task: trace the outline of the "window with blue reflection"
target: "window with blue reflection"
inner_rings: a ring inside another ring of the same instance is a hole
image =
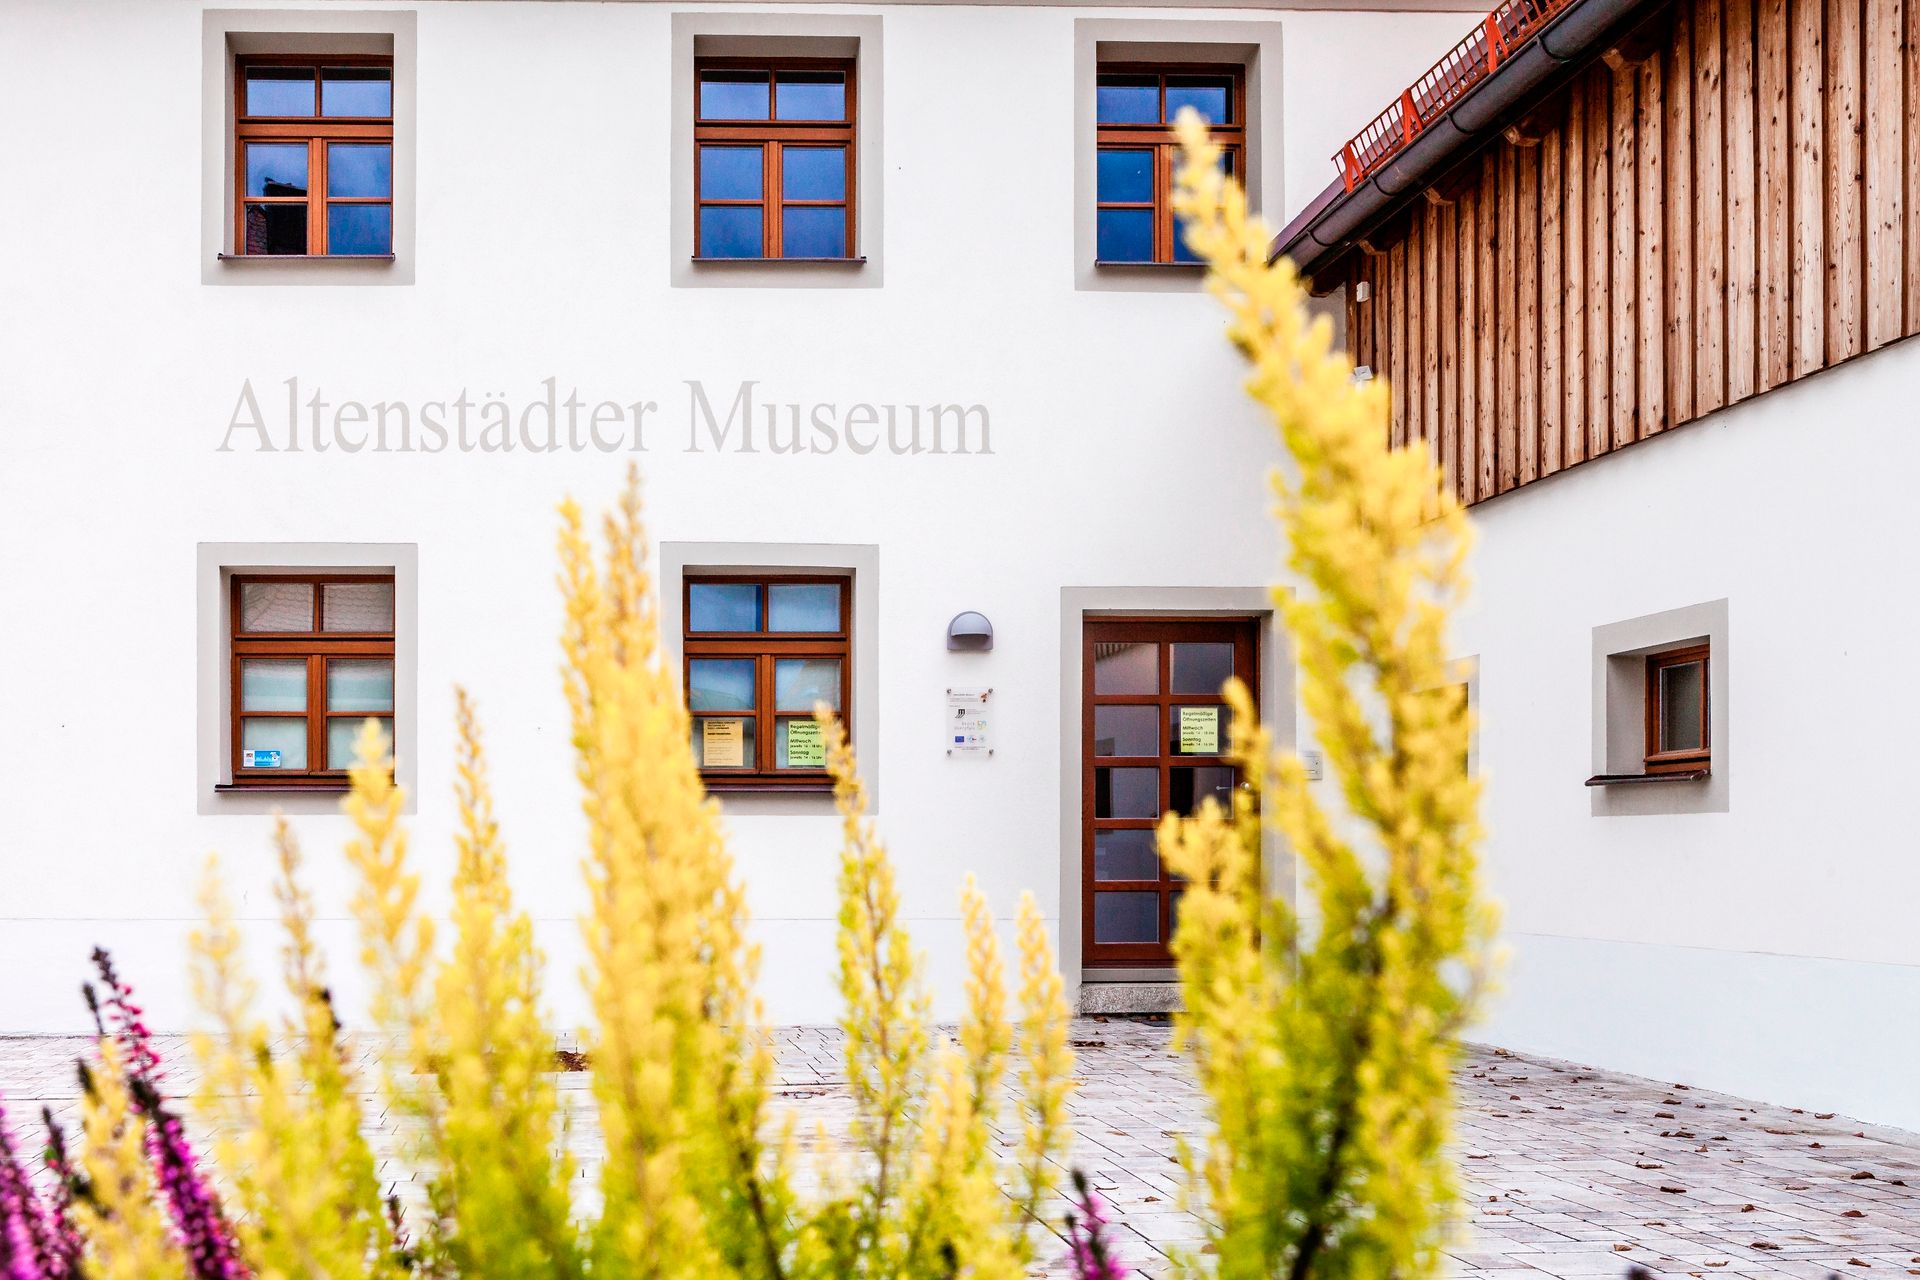
[[[783,658],[775,660],[775,710],[809,712],[821,701],[835,709],[839,709],[841,690],[841,664],[838,658]]]
[[[844,72],[780,71],[777,76],[775,99],[776,118],[783,120],[843,121],[846,117]]]
[[[392,95],[391,72],[388,68],[325,68],[322,73],[321,114],[328,117],[387,118],[392,115]]]
[[[790,258],[843,258],[847,256],[846,233],[846,210],[838,206],[786,206],[783,213],[782,236],[782,256]]]
[[[758,146],[727,146],[705,145],[700,148],[700,198],[704,200],[760,200],[763,190],[762,149]]]
[[[384,204],[330,204],[327,211],[328,242],[327,246],[329,255],[384,255],[392,253],[391,205]]]
[[[696,712],[705,711],[750,710],[755,709],[755,660],[751,658],[726,658],[722,659],[691,659],[688,663],[688,687],[689,709]]]
[[[700,209],[700,256],[712,258],[756,258],[764,256],[762,213],[760,206],[709,206]]]
[[[1186,220],[1176,215],[1174,220],[1173,255],[1175,261],[1185,263],[1197,263],[1203,260],[1187,246],[1185,235]],[[1234,173],[1233,152],[1222,152],[1219,166],[1222,172],[1230,176]]]
[[[699,104],[700,118],[708,120],[767,120],[770,112],[770,78],[766,71],[707,69],[701,73]]]
[[[841,201],[845,199],[846,183],[846,153],[844,148],[787,145],[781,149],[782,193],[786,200]]]
[[[308,146],[300,143],[249,143],[246,149],[246,177],[245,194],[249,196],[304,196],[308,189]]]
[[[329,143],[328,148],[327,177],[327,192],[330,197],[355,197],[388,198],[392,195],[391,144]]]
[[[246,71],[243,112],[250,117],[312,117],[315,112],[315,90],[314,73],[311,68],[289,68],[255,67]]]
[[[695,632],[756,632],[760,626],[760,586],[752,583],[690,583],[688,589],[688,630]]]
[[[1101,149],[1098,154],[1097,181],[1097,200],[1107,203],[1152,203],[1154,193],[1153,162],[1155,153],[1152,149]]]
[[[774,583],[769,588],[769,630],[777,632],[838,632],[841,624],[841,586],[836,583]]]
[[[1096,92],[1097,123],[1104,124],[1160,123],[1161,119],[1159,80],[1155,75],[1102,75],[1098,77]]]
[[[1149,209],[1099,209],[1098,213],[1096,257],[1103,262],[1150,262],[1153,258],[1153,211]]]
[[[1210,126],[1231,122],[1231,79],[1224,77],[1170,77],[1166,83],[1165,108],[1167,123],[1175,122],[1182,107],[1193,107]]]

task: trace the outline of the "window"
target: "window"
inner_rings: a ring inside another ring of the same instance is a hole
[[[854,64],[849,60],[796,58],[783,60],[715,58],[697,61],[695,83],[694,256],[698,259],[844,260],[856,256]]]
[[[716,789],[823,790],[829,788],[823,739],[813,718],[815,703],[824,703],[848,719],[849,582],[840,576],[690,576],[684,582],[684,681],[692,723],[692,748],[705,780]]]
[[[1223,149],[1222,166],[1229,175],[1242,174],[1246,134],[1242,68],[1226,66],[1101,63],[1097,75],[1096,261],[1101,264],[1194,264],[1199,260],[1184,245],[1172,211],[1172,190],[1179,149],[1169,129],[1183,107],[1193,107],[1208,121]]]
[[[235,254],[249,256],[390,256],[393,251],[393,72],[391,59],[346,55],[326,58],[267,56],[237,58],[235,82]]]
[[[1646,663],[1646,772],[1650,774],[1701,770],[1709,767],[1711,755],[1709,694],[1709,646],[1697,646],[1648,656]]]
[[[395,591],[393,575],[236,575],[231,581],[231,775],[235,786],[344,788],[361,724],[370,716],[379,720],[393,749],[395,637]]]

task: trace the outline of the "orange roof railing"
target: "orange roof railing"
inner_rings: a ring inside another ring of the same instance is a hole
[[[1551,20],[1578,0],[1505,0],[1478,25],[1354,137],[1334,157],[1349,193],[1422,133],[1426,127],[1469,90],[1493,72]]]

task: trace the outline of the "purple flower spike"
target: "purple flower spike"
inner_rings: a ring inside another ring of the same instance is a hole
[[[18,1159],[3,1107],[0,1103],[0,1276],[7,1280],[67,1280],[65,1269],[57,1269],[49,1221],[27,1174]]]
[[[1110,1224],[1102,1200],[1092,1189],[1082,1171],[1076,1170],[1072,1173],[1074,1211],[1068,1213],[1066,1220],[1069,1240],[1069,1259],[1073,1266],[1075,1280],[1122,1280],[1133,1273],[1113,1254],[1107,1231]]]
[[[64,1133],[56,1123],[50,1108],[43,1106],[41,1115],[48,1135],[43,1163],[54,1179],[53,1193],[49,1198],[46,1217],[49,1235],[48,1280],[73,1280],[81,1275],[85,1245],[72,1218],[72,1207],[79,1184],[79,1178],[67,1149]]]
[[[106,992],[104,998],[89,985],[85,993],[102,1035],[112,1035],[125,1050],[127,1086],[133,1107],[147,1120],[147,1154],[194,1280],[248,1280],[251,1274],[240,1258],[238,1245],[209,1181],[200,1169],[180,1117],[166,1106],[160,1087],[160,1060],[139,1006],[132,1002],[132,988],[118,978],[107,951],[96,947],[92,958]]]

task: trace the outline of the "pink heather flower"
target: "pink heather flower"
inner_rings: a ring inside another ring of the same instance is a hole
[[[1069,1241],[1069,1256],[1075,1280],[1122,1280],[1133,1273],[1113,1254],[1107,1232],[1109,1222],[1102,1199],[1092,1190],[1083,1172],[1076,1170],[1072,1173],[1074,1210],[1068,1213],[1066,1219]]]
[[[84,1245],[71,1213],[79,1177],[72,1164],[63,1132],[55,1121],[51,1109],[43,1106],[41,1114],[48,1137],[43,1159],[44,1165],[54,1178],[54,1186],[47,1205],[48,1242],[49,1246],[48,1271],[49,1280],[73,1280],[81,1275]]]
[[[113,1035],[126,1053],[126,1083],[133,1106],[147,1121],[147,1154],[194,1280],[247,1280],[251,1273],[240,1259],[239,1248],[216,1195],[199,1166],[180,1117],[166,1106],[160,1087],[160,1059],[138,1006],[132,1002],[132,988],[120,980],[106,951],[96,947],[92,958],[107,993],[102,1000],[90,983],[84,990],[102,1036]]]
[[[65,1270],[56,1268],[47,1216],[15,1151],[4,1109],[0,1104],[0,1276],[7,1280],[65,1280]]]

